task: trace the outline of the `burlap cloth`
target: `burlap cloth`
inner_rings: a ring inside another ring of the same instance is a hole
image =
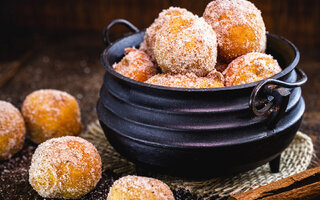
[[[253,170],[230,177],[222,177],[214,178],[202,181],[196,181],[186,180],[179,178],[161,175],[155,175],[153,176],[165,182],[173,189],[178,189],[183,188],[198,196],[200,198],[204,200],[214,198],[220,199],[228,197],[231,194],[235,194],[240,193],[265,185],[303,171],[307,169],[311,161],[313,153],[313,145],[311,139],[306,135],[300,132],[298,132],[290,146],[282,153],[281,160],[281,167],[279,173],[270,173],[268,164],[266,164]],[[82,134],[81,136],[94,144],[97,148],[102,158],[103,162],[104,170],[109,169],[122,176],[130,174],[136,174],[135,165],[124,158],[114,150],[107,140],[100,126],[98,121],[90,124],[86,133]]]

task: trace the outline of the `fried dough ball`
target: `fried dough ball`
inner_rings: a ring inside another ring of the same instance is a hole
[[[117,180],[113,185],[110,190],[108,194],[107,200],[174,200],[173,194],[169,187],[164,183],[157,179],[138,176],[126,176]]]
[[[224,79],[222,74],[221,73],[216,71],[212,71],[205,77],[199,77],[194,74],[190,73],[183,75],[178,74],[174,75],[166,74],[158,74],[152,77],[148,80],[147,79],[146,83],[163,86],[169,87],[188,88],[212,88],[223,87],[224,85]]]
[[[9,159],[16,153],[20,150],[22,149],[24,143],[25,135],[26,132],[24,120],[18,109],[16,108],[10,103],[4,101],[0,101],[0,160],[4,160]]]
[[[66,198],[73,199],[81,197],[91,191],[98,183],[101,177],[101,169],[102,165],[100,155],[94,146],[87,141],[79,137],[71,136],[65,136],[63,137],[50,139],[45,142],[40,144],[33,155],[31,165],[29,171],[29,182],[33,188],[37,191],[39,195],[45,198]]]
[[[246,0],[215,0],[208,4],[203,15],[204,19],[209,23],[217,34],[218,46],[218,56],[229,63],[234,59],[249,52],[264,52],[266,48],[266,31],[264,22],[262,18],[260,10],[257,9],[254,4]]]
[[[144,41],[140,46],[140,50],[147,52],[147,53],[154,62],[155,58],[154,53],[154,48],[156,37],[157,32],[161,29],[163,25],[167,23],[168,21],[177,16],[184,15],[192,17],[194,16],[193,14],[185,9],[177,7],[170,7],[169,9],[163,10],[150,26],[150,27],[146,29],[145,38],[144,36]]]
[[[159,72],[157,68],[150,59],[148,55],[144,52],[140,50],[133,48],[126,48],[125,51],[125,56],[120,62],[113,65],[114,70],[122,75],[135,80],[142,82],[146,81],[148,79]]]
[[[225,77],[226,86],[232,86],[249,83],[254,82],[268,78],[282,71],[282,70],[277,61],[270,55],[262,53],[257,53],[249,53],[238,58],[231,62],[223,73]]]
[[[209,24],[207,24],[203,18],[199,18],[196,16],[192,17],[181,15],[172,19],[160,30],[156,36],[156,41],[154,51],[157,63],[164,73],[179,74],[194,73],[199,76],[205,76],[214,69],[217,57],[217,46],[216,35]]]
[[[69,135],[74,136],[80,134],[82,130],[81,121],[80,110],[77,102],[75,98],[69,94],[65,92],[49,89],[44,90],[39,90],[32,93],[27,96],[23,103],[22,109],[22,113],[24,117],[29,135],[31,140],[36,143],[40,143],[46,141],[47,139]]]

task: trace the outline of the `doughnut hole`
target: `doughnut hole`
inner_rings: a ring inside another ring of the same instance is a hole
[[[5,160],[9,159],[16,153],[20,150],[22,149],[24,143],[26,130],[24,120],[18,109],[16,108],[10,103],[4,101],[0,101],[0,160]]]
[[[115,63],[113,66],[114,70],[122,75],[135,80],[142,82],[146,81],[148,79],[154,75],[158,73],[158,69],[153,63],[150,59],[150,57],[144,52],[134,48],[126,48],[125,51],[125,56],[119,63]]]
[[[242,55],[252,52],[264,52],[266,48],[266,29],[260,11],[251,2],[244,0],[216,0],[208,4],[203,15],[204,19],[209,23],[217,34],[218,44],[218,56],[225,61],[229,62]]]
[[[150,57],[152,61],[155,61],[154,51],[154,47],[157,33],[163,26],[165,24],[173,18],[177,16],[183,15],[187,15],[188,16],[193,17],[193,14],[185,9],[177,7],[170,7],[169,9],[163,10],[150,26],[150,27],[146,29],[146,33],[144,38],[144,42],[141,44],[140,49],[141,50],[145,51]]]
[[[115,181],[108,194],[107,200],[118,200],[122,199],[133,200],[140,200],[144,199],[153,200],[174,200],[173,194],[169,187],[164,183],[159,180],[151,178],[144,177],[138,176],[125,176]]]
[[[262,53],[249,53],[236,59],[229,64],[227,68],[223,73],[225,77],[225,82],[226,86],[232,86],[250,83],[262,80],[270,77],[276,74],[281,72],[282,70],[277,61],[270,55]]]
[[[22,108],[22,113],[24,117],[26,124],[29,136],[32,141],[38,144],[43,142],[48,139],[58,137],[70,135],[75,136],[80,134],[82,130],[81,121],[80,109],[77,102],[74,97],[69,94],[68,93],[56,90],[47,89],[45,90],[39,90],[34,92],[27,96],[23,103]]]
[[[217,57],[217,45],[215,32],[212,29],[203,19],[197,17],[191,18],[181,15],[183,16],[178,16],[169,21],[157,34],[154,52],[157,62],[163,73],[178,74],[194,73],[198,76],[205,76],[214,69]]]
[[[29,182],[33,188],[37,191],[39,195],[45,198],[62,198],[75,199],[85,195],[93,189],[101,178],[101,167],[102,167],[100,155],[94,146],[87,141],[79,137],[69,136],[64,136],[66,137],[54,138],[46,141],[38,146],[33,156],[29,172]]]

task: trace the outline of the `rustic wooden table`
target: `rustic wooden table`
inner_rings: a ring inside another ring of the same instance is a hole
[[[66,91],[75,96],[80,103],[82,114],[82,121],[85,128],[91,122],[97,119],[95,107],[104,72],[104,70],[100,63],[99,57],[104,47],[101,39],[101,35],[97,33],[91,33],[75,34],[71,33],[60,35],[54,35],[43,37],[36,36],[33,34],[27,35],[18,34],[16,38],[4,44],[6,48],[0,50],[0,99],[11,102],[16,106],[20,108],[22,102],[27,95],[35,90],[43,88],[52,88]],[[305,49],[301,48],[301,60],[299,67],[305,71],[309,78],[308,83],[303,86],[303,96],[306,102],[306,110],[300,130],[309,135],[313,140],[315,148],[315,156],[310,167],[320,166],[320,101],[319,97],[320,91],[320,48]],[[27,171],[31,156],[36,146],[27,140],[24,150],[17,155],[12,160],[0,163],[0,199],[41,199],[31,188],[28,182],[28,175]],[[117,176],[117,175],[107,171],[104,175],[98,186],[95,190],[85,197],[87,199],[105,199],[109,187]],[[185,191],[181,190],[175,192],[177,200],[182,199],[197,199]],[[1,83],[1,79],[11,68],[17,68],[10,73],[13,77],[7,81]],[[21,162],[17,165],[15,162]]]

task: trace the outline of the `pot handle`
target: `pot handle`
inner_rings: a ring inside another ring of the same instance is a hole
[[[132,32],[137,33],[135,32],[139,32],[139,29],[132,24],[128,21],[124,19],[116,19],[112,21],[111,21],[104,30],[103,33],[103,39],[106,46],[112,45],[112,41],[111,43],[110,38],[109,36],[111,28],[115,26],[115,25],[122,24],[129,28]]]
[[[300,69],[296,69],[297,74],[299,79],[295,82],[289,83],[291,82],[286,82],[274,79],[267,79],[258,84],[253,90],[250,97],[249,104],[253,112],[257,116],[261,116],[267,114],[271,117],[268,126],[269,128],[273,129],[281,118],[284,115],[289,102],[289,99],[291,92],[285,88],[294,88],[299,87],[304,84],[307,80],[307,75]],[[261,95],[263,96],[261,99]],[[260,98],[257,97],[260,96]]]

